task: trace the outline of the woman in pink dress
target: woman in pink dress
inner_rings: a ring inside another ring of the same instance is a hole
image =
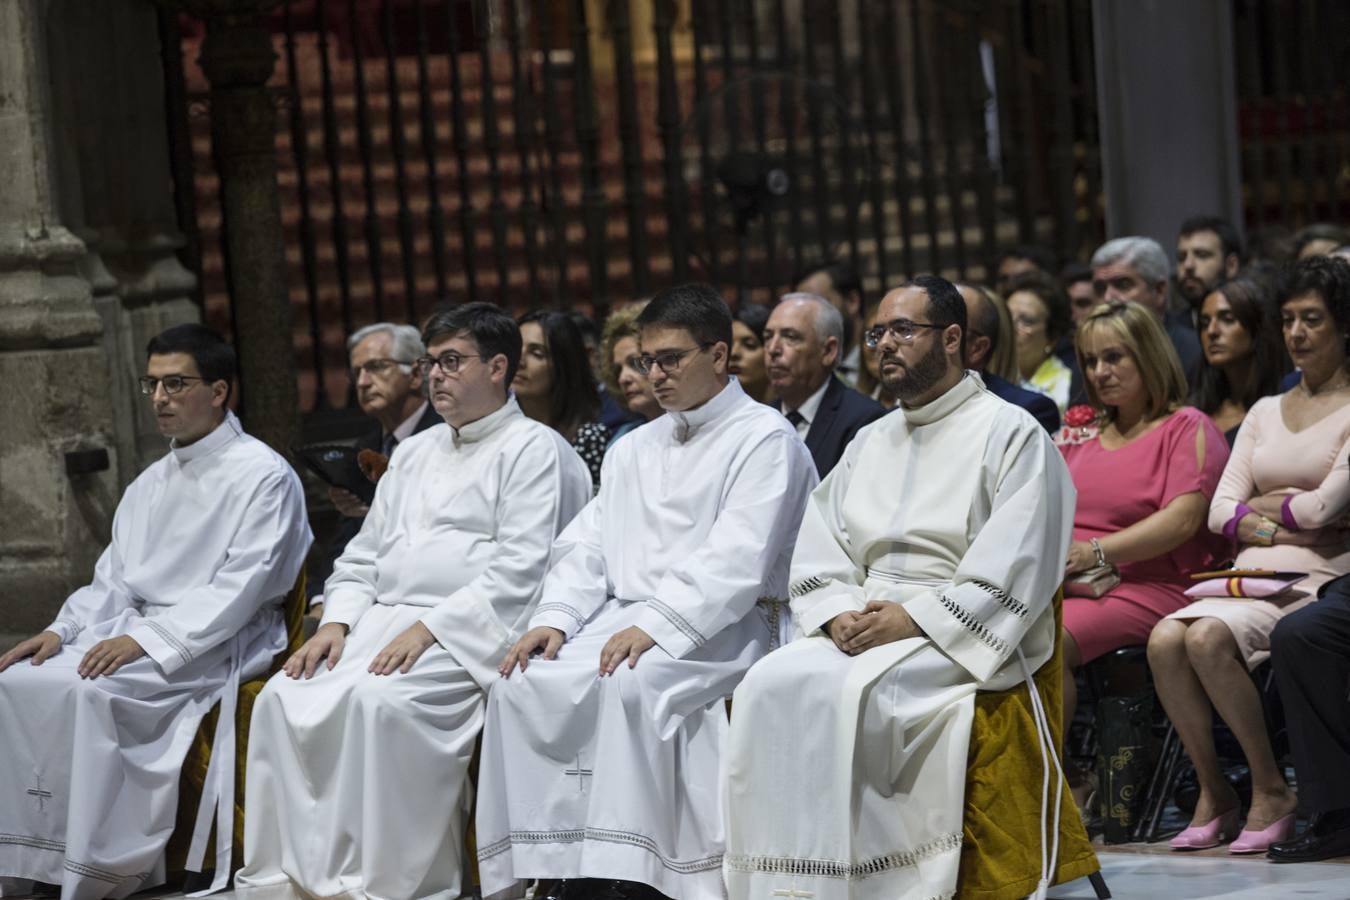
[[[1118,647],[1144,644],[1156,622],[1187,603],[1188,572],[1213,566],[1225,546],[1204,528],[1210,502],[1228,456],[1227,442],[1208,416],[1182,404],[1188,388],[1181,365],[1161,323],[1141,305],[1113,302],[1098,306],[1079,327],[1075,343],[1095,421],[1087,426],[1066,425],[1057,439],[1078,493],[1073,536],[1065,574],[1068,578],[1105,562],[1118,569],[1121,582],[1100,598],[1066,596],[1063,607],[1065,720],[1071,720],[1077,700],[1072,670]]]
[[[1281,306],[1282,333],[1293,362],[1302,370],[1302,382],[1283,394],[1258,400],[1244,421],[1209,513],[1209,528],[1238,542],[1237,567],[1307,572],[1308,576],[1280,594],[1264,599],[1203,599],[1173,614],[1156,627],[1148,644],[1157,692],[1196,769],[1200,793],[1191,826],[1172,840],[1174,849],[1203,849],[1233,836],[1239,816],[1239,798],[1218,765],[1211,729],[1213,705],[1240,743],[1252,775],[1253,799],[1244,830],[1229,848],[1232,853],[1257,853],[1292,834],[1296,799],[1274,757],[1266,729],[1260,697],[1248,672],[1269,656],[1269,636],[1279,618],[1315,599],[1320,585],[1350,570],[1350,544],[1343,522],[1350,508],[1350,373],[1346,350],[1350,326],[1350,266],[1344,260],[1321,257],[1299,263]],[[1345,690],[1345,685],[1328,685],[1328,690]]]

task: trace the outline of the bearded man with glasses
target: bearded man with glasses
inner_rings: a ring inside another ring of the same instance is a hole
[[[523,346],[515,319],[490,303],[469,303],[432,315],[422,331],[428,354],[415,362],[443,423],[406,439],[391,459],[360,532],[348,543],[325,586],[325,611],[317,633],[274,675],[255,702],[249,748],[244,869],[235,878],[240,897],[459,897],[463,835],[472,795],[466,775],[483,720],[486,690],[497,681],[497,665],[530,620],[555,537],[591,496],[590,476],[582,460],[559,433],[524,416],[509,389]]]
[[[110,544],[98,560],[91,582],[69,596],[51,627],[0,657],[0,894],[27,893],[14,879],[59,885],[63,898],[121,897],[164,881],[164,847],[174,826],[181,765],[202,717],[218,702],[222,705],[210,773],[230,786],[235,768],[234,704],[240,682],[263,675],[287,640],[282,608],[311,544],[301,483],[285,459],[245,432],[227,405],[235,372],[235,353],[220,337],[198,324],[170,327],[148,343],[146,374],[139,380],[162,434],[171,439],[168,452],[131,483],[118,506]],[[221,797],[217,847],[229,861],[234,807],[232,786],[204,792],[198,835],[204,844],[217,794]],[[216,872],[221,886],[228,875],[228,862]]]
[[[484,897],[530,878],[564,879],[551,896],[591,900],[640,897],[721,898],[722,808],[718,776],[728,723],[724,702],[749,666],[777,643],[784,625],[787,565],[807,495],[818,480],[810,454],[779,412],[752,399],[726,373],[733,328],[728,307],[712,287],[692,283],[657,294],[638,316],[640,354],[637,360],[665,413],[614,445],[606,457],[599,493],[559,539],[530,629],[501,662],[502,678],[492,690],[484,735],[476,825]]]
[[[835,900],[914,900],[954,896],[962,841],[966,766],[977,690],[1004,690],[1024,681],[1051,656],[1056,629],[1052,602],[1068,550],[1075,494],[1064,462],[1044,429],[1027,412],[994,396],[964,364],[967,323],[966,304],[951,282],[923,275],[886,295],[864,341],[878,352],[882,384],[901,401],[898,410],[864,428],[810,498],[791,565],[792,612],[802,637],[754,667],[736,691],[727,765],[727,889],[732,900],[788,896]],[[1063,784],[1057,767],[1047,764],[1045,785]],[[1046,855],[1057,839],[1041,820]],[[1045,758],[1056,751],[1048,733],[1040,737]]]

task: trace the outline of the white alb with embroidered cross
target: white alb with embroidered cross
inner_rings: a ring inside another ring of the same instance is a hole
[[[246,434],[231,412],[221,426],[188,447],[174,448],[130,484],[116,511],[111,543],[98,561],[92,582],[69,596],[50,629],[63,637],[63,648],[39,667],[22,660],[0,675],[0,876],[62,884],[62,898],[121,897],[163,880],[163,850],[174,827],[180,767],[201,719],[218,701],[231,710],[239,681],[263,675],[287,638],[281,609],[311,542],[300,481],[284,458]],[[221,887],[228,874],[230,828],[213,861],[200,858],[217,798],[224,796],[225,822],[233,819],[234,727],[232,714],[222,718],[199,822],[196,862],[218,870]],[[81,680],[76,669],[86,651],[100,640],[130,634],[148,654],[108,676]]]
[[[790,555],[806,498],[817,479],[809,453],[780,413],[749,398],[734,380],[709,402],[688,413],[669,413],[630,433],[606,457],[599,495],[560,537],[533,626],[553,626],[569,637],[554,661],[537,660],[492,688],[484,736],[476,816],[483,896],[507,889],[518,879],[537,877],[593,877],[638,881],[685,900],[722,897],[723,830],[719,774],[728,725],[724,702],[748,668],[781,639]],[[611,677],[597,678],[601,650],[613,633],[636,624],[657,642],[630,670],[625,663]]]
[[[977,376],[969,372],[953,389],[923,407],[890,414],[861,432],[809,501],[792,565],[793,620],[805,635],[754,667],[736,693],[727,772],[728,808],[727,884],[731,898],[794,897],[816,900],[926,900],[954,895],[960,850],[967,752],[976,691],[1006,689],[1026,679],[1020,656],[1034,669],[1051,656],[1054,634],[1052,598],[1060,582],[1071,532],[1075,493],[1059,453],[1032,416],[989,393]],[[820,629],[836,615],[861,610],[870,599],[900,602],[928,637],[900,640],[848,657]]]

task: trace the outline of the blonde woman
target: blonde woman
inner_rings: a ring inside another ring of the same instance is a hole
[[[1068,596],[1064,601],[1065,719],[1071,720],[1077,699],[1072,670],[1118,647],[1145,643],[1157,622],[1188,602],[1189,573],[1214,566],[1226,548],[1204,526],[1228,453],[1227,442],[1208,416],[1184,404],[1187,388],[1181,364],[1157,317],[1141,305],[1116,301],[1097,306],[1078,328],[1076,346],[1089,401],[1097,415],[1093,426],[1064,428],[1057,439],[1078,493],[1073,537],[1065,573],[1068,578],[1108,562],[1118,570],[1121,582],[1101,597]]]
[[[646,305],[644,301],[631,304],[610,314],[606,321],[602,332],[600,352],[606,386],[611,394],[634,418],[615,429],[610,438],[609,447],[624,434],[662,414],[651,385],[646,376],[640,372],[634,361],[640,355],[639,332],[636,320]]]

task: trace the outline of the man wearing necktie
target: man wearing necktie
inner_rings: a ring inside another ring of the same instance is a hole
[[[357,449],[378,450],[387,457],[391,456],[399,441],[442,422],[441,418],[427,400],[422,377],[413,362],[425,352],[419,333],[414,326],[380,322],[358,329],[347,341],[351,377],[360,409],[378,425],[356,441]],[[322,616],[323,586],[335,562],[351,539],[359,532],[369,508],[360,498],[346,490],[330,487],[327,492],[340,517],[322,559],[312,567],[307,579],[310,590],[310,614],[317,619]]]
[[[774,393],[779,399],[780,409],[805,443],[822,478],[833,468],[858,430],[885,414],[886,410],[878,403],[844,384],[835,374],[844,328],[842,316],[832,303],[817,294],[799,292],[785,295],[774,309],[765,327],[764,338],[768,377]]]

